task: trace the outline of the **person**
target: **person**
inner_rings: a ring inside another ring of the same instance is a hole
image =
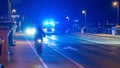
[[[37,26],[36,29],[35,38],[35,42],[37,39],[41,39],[39,40],[43,41],[43,37],[45,37],[45,34],[42,28],[40,27],[42,26]]]
[[[45,34],[41,27],[42,26],[38,26],[36,27],[35,40],[35,46],[37,50],[37,51],[40,55],[42,52],[43,46],[43,42],[42,44],[43,40],[43,37],[45,37]],[[40,39],[41,40],[40,45],[38,45],[38,39]]]

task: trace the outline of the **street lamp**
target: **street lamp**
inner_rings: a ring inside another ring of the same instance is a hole
[[[84,33],[85,27],[86,29],[86,10],[82,10],[82,14],[84,14],[85,16],[85,20],[84,25],[81,29],[81,33]]]
[[[16,13],[16,9],[12,9],[12,14]]]
[[[12,1],[8,0],[8,17],[11,22],[11,2]]]
[[[69,23],[69,18],[70,20],[69,16],[66,16],[66,18],[68,21]]]
[[[119,25],[119,1],[114,1],[113,4],[114,7],[117,7],[117,25]]]
[[[84,25],[86,25],[86,14],[86,10],[82,10],[82,14],[84,14],[85,16],[85,21]]]
[[[11,18],[12,16],[12,21],[16,21],[14,20],[16,17],[16,15],[13,15],[16,13],[16,9],[12,9],[11,13],[12,11]]]

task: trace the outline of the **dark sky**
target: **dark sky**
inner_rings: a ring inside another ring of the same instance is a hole
[[[3,15],[7,14],[8,12],[7,13],[8,9],[7,4],[7,0],[0,0],[0,16]]]
[[[115,0],[22,0],[21,3],[20,5],[19,3],[19,10],[23,15],[28,16],[34,19],[44,18],[51,17],[55,18],[59,18],[67,16],[70,16],[72,18],[76,18],[74,17],[82,19],[83,17],[82,10],[85,9],[87,13],[87,20],[88,22],[103,21],[115,21],[116,19],[116,7],[115,9],[112,5],[112,2]]]

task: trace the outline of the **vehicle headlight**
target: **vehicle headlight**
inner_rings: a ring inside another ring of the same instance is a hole
[[[53,32],[56,30],[53,28],[52,31]]]
[[[37,39],[37,43],[38,41],[39,43],[42,42],[41,39]]]
[[[29,35],[34,35],[36,33],[36,29],[34,28],[27,28],[26,30],[26,34]]]

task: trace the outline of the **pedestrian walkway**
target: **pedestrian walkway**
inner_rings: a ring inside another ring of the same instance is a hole
[[[44,66],[43,66],[41,61],[40,60],[39,55],[38,57],[37,52],[36,54],[32,47],[32,45],[30,45],[30,44],[26,39],[24,35],[25,34],[20,33],[16,33],[15,35],[15,39],[16,45],[15,47],[12,47],[12,52],[9,63],[4,67],[7,68],[44,68]]]

